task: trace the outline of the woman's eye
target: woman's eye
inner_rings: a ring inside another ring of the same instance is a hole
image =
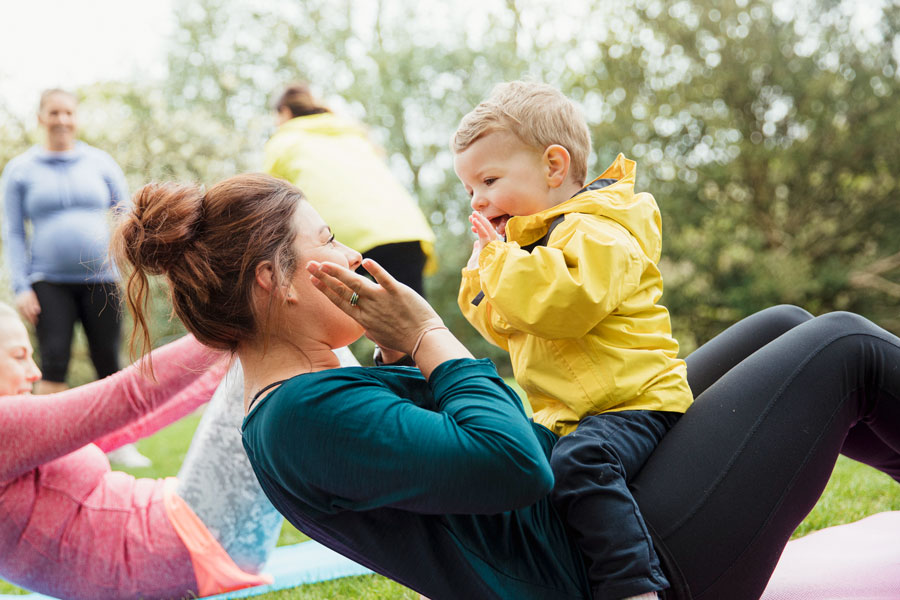
[[[336,240],[334,235],[332,235],[328,240],[326,243],[332,245],[332,246],[334,245]]]

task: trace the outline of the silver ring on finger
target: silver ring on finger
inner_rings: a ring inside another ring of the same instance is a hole
[[[349,302],[350,306],[355,307],[357,306],[359,301],[359,297],[358,293],[354,291],[351,296],[349,300]]]

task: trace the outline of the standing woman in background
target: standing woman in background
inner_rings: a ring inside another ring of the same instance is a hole
[[[424,296],[423,273],[431,274],[436,268],[434,249],[435,236],[414,199],[389,170],[381,150],[368,139],[366,130],[358,123],[336,115],[316,100],[305,83],[288,85],[274,104],[278,129],[266,145],[264,171],[289,182],[302,189],[309,202],[331,227],[338,240],[369,258],[375,260],[397,279]]]
[[[107,153],[77,140],[77,100],[73,94],[61,89],[50,89],[41,94],[37,121],[46,134],[44,146],[36,145],[10,161],[3,172],[4,218],[3,239],[17,307],[23,318],[35,327],[44,379],[37,384],[36,393],[43,394],[65,390],[75,321],[81,321],[88,342],[90,357],[99,380],[119,370],[120,326],[121,311],[116,292],[117,274],[108,259],[109,213],[112,208],[127,201],[128,193],[123,171]],[[148,466],[150,461],[129,445],[113,460],[131,466]]]

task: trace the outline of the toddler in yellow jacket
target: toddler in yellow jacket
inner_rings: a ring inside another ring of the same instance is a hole
[[[527,394],[536,421],[562,436],[550,457],[557,483],[552,496],[586,556],[595,599],[652,598],[668,586],[645,524],[627,486],[662,437],[692,403],[684,362],[677,358],[678,344],[672,335],[668,311],[659,303],[663,282],[657,265],[661,249],[661,218],[652,195],[634,192],[635,163],[621,155],[601,176],[584,186],[591,138],[579,109],[556,89],[539,83],[514,82],[498,85],[489,97],[463,118],[451,141],[455,170],[472,199],[471,224],[477,239],[463,277],[458,302],[465,316],[487,340],[509,351],[516,380]]]

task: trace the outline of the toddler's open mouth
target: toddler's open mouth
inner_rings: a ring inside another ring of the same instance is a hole
[[[506,233],[505,228],[507,223],[510,218],[510,215],[504,214],[489,219],[492,226],[499,235],[505,239],[506,237]]]

